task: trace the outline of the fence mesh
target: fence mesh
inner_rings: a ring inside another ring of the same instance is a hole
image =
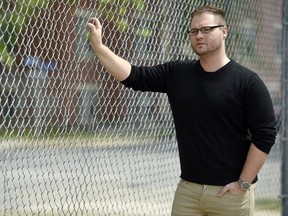
[[[276,143],[264,167],[260,172],[256,195],[256,214],[261,216],[280,215],[280,178],[282,121],[281,106],[281,51],[282,1],[261,0],[244,0],[240,1],[170,0],[163,1],[141,0],[0,0],[0,17],[1,27],[0,48],[1,52],[0,61],[0,158],[1,162],[0,189],[0,215],[169,215],[175,189],[179,178],[180,170],[173,122],[166,96],[159,93],[141,93],[128,90],[109,76],[94,55],[89,45],[87,22],[90,16],[98,17],[103,25],[104,43],[119,55],[129,60],[132,64],[151,65],[170,60],[192,58],[197,57],[192,53],[186,31],[189,26],[191,12],[194,8],[208,3],[222,8],[226,11],[229,30],[227,41],[227,50],[230,57],[259,73],[266,84],[272,96],[279,131]]]

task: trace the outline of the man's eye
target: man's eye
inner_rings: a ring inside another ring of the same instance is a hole
[[[202,28],[201,31],[205,33],[209,32],[210,30],[210,28]]]
[[[197,34],[198,30],[191,30],[191,34]]]

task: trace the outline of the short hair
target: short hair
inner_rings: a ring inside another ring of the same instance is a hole
[[[225,12],[220,8],[214,6],[206,5],[208,6],[204,6],[197,8],[192,12],[191,17],[191,22],[192,20],[196,15],[200,15],[204,13],[210,13],[221,17],[226,24],[225,17]]]

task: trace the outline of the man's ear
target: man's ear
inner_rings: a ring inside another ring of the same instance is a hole
[[[223,29],[223,37],[225,40],[228,34],[228,31],[227,26],[224,26]]]

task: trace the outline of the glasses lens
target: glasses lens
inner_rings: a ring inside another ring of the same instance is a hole
[[[204,34],[208,33],[213,29],[210,27],[203,27],[202,29],[201,27],[201,32]]]
[[[197,35],[198,31],[197,29],[191,29],[191,32],[190,30],[191,35]]]

